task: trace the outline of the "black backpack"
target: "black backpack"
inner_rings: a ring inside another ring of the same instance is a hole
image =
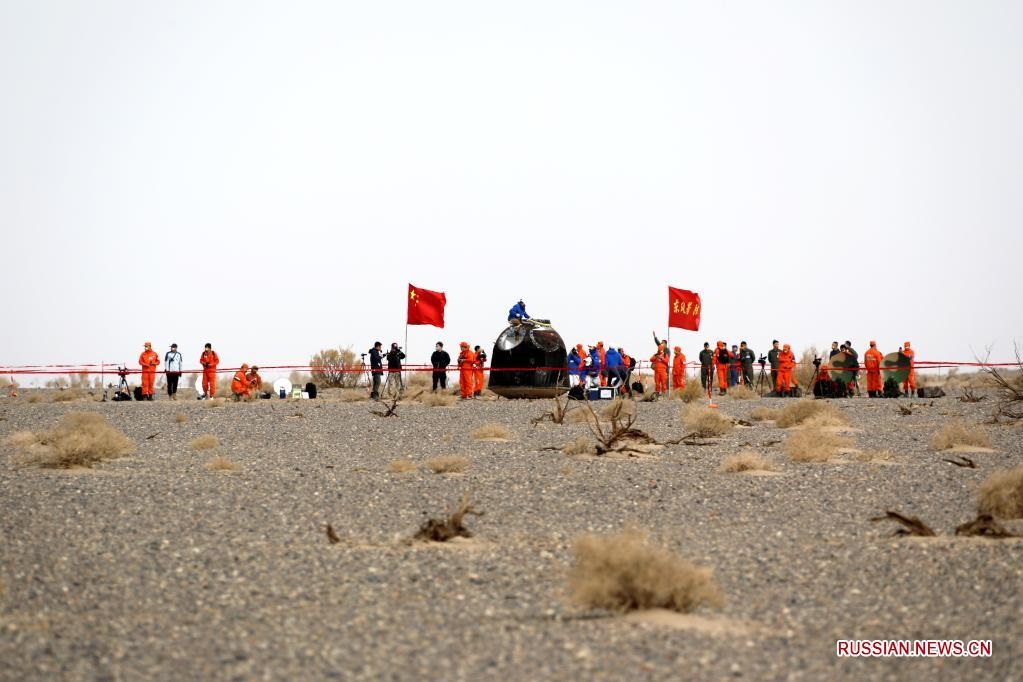
[[[886,398],[900,398],[901,392],[898,384],[894,378],[889,378],[884,382],[882,395]]]
[[[315,384],[311,382],[308,382],[305,387],[305,391],[308,395],[310,399],[315,399],[317,395],[317,388]]]

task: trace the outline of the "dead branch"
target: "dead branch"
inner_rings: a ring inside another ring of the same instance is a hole
[[[936,536],[934,531],[917,517],[907,516],[888,510],[883,516],[873,517],[869,520],[873,522],[888,520],[892,520],[900,523],[903,527],[896,530],[893,535],[905,535],[931,537]]]
[[[554,405],[551,410],[531,420],[532,425],[535,427],[542,422],[548,420],[555,424],[563,425],[565,417],[570,410],[567,392],[563,403],[560,397],[556,395],[553,400]]]
[[[371,413],[379,417],[385,418],[390,417],[397,417],[397,406],[399,401],[399,397],[395,396],[392,400],[389,405],[384,405],[385,410],[371,410]]]
[[[967,468],[976,469],[976,463],[971,459],[964,456],[959,456],[954,459],[947,458],[943,458],[942,461],[955,465],[955,466]]]
[[[980,514],[974,520],[957,526],[955,533],[958,536],[976,536],[994,538],[1004,538],[1019,537],[1018,535],[1010,531],[993,519],[992,515],[984,514]]]
[[[911,406],[898,405],[899,414],[903,416],[912,415],[913,411]]]
[[[985,399],[985,396],[978,396],[974,393],[973,389],[969,387],[965,387],[962,391],[962,395],[957,399],[961,402],[966,403],[976,403]]]
[[[464,517],[468,514],[480,516],[484,513],[472,505],[469,495],[465,495],[457,508],[449,514],[447,518],[441,519],[430,518],[425,521],[413,537],[413,540],[441,542],[445,542],[455,537],[463,537],[468,538],[472,537],[471,531],[464,526]]]
[[[336,544],[340,542],[340,537],[338,536],[330,523],[326,523],[326,534],[328,539],[331,544]]]

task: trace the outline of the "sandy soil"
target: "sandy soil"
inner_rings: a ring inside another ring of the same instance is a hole
[[[636,457],[567,456],[551,450],[587,433],[586,424],[529,424],[550,405],[532,401],[471,401],[447,409],[403,404],[394,418],[373,417],[367,402],[277,400],[209,407],[195,400],[151,403],[26,402],[26,390],[18,400],[0,400],[0,435],[47,428],[72,409],[101,411],[136,444],[132,455],[81,473],[22,466],[10,446],[0,448],[0,680],[324,679],[878,679],[1023,679],[1023,542],[950,537],[955,526],[974,517],[974,489],[993,471],[1023,464],[1023,429],[986,425],[992,451],[968,450],[976,469],[953,466],[927,447],[931,436],[952,418],[983,422],[992,400],[967,405],[951,398],[917,403],[911,415],[900,416],[893,401],[860,399],[835,401],[854,427],[844,432],[859,452],[891,450],[892,461],[864,462],[845,454],[840,464],[793,464],[781,451],[786,431],[757,422],[703,446],[673,445]],[[713,570],[728,601],[722,609],[683,616],[657,612],[620,617],[571,604],[565,579],[574,536],[615,530],[637,521],[682,555]],[[837,659],[834,644],[837,639],[992,639],[994,656],[986,659]],[[475,538],[442,546],[407,543],[421,522],[454,506],[468,493],[485,515],[467,517]],[[637,426],[662,441],[683,435],[679,402],[639,403]],[[945,536],[936,539],[892,538],[893,526],[868,520],[888,509],[918,516]],[[720,459],[745,448],[764,454],[777,475],[719,474]],[[472,462],[462,475],[434,474],[420,463],[438,455],[462,455]],[[744,419],[755,406],[781,407],[783,400],[717,400],[722,414]],[[474,441],[470,432],[487,423],[501,423],[513,432],[508,442]],[[236,472],[209,471],[203,465],[218,454],[240,465]],[[195,452],[188,441],[208,433],[220,438],[220,448]],[[387,464],[402,457],[421,465],[411,473],[389,473]],[[341,539],[328,542],[327,522]]]

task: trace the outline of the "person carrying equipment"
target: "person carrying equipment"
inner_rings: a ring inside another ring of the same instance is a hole
[[[243,363],[240,368],[236,371],[231,383],[231,390],[235,400],[239,400],[243,398],[248,398],[250,395],[251,384],[248,378],[248,373],[249,365]]]
[[[717,341],[717,350],[715,354],[716,373],[718,378],[719,395],[727,395],[728,377],[728,373],[731,357],[725,341]]]
[[[154,392],[156,368],[161,363],[158,354],[152,350],[152,343],[148,341],[144,343],[144,351],[140,354],[139,363],[142,368],[141,377],[141,391],[143,400],[152,401]]]
[[[668,388],[668,376],[669,354],[665,343],[661,342],[658,346],[657,351],[651,356],[650,360],[654,374],[655,388],[655,395],[659,397],[662,393],[666,393]]]
[[[778,355],[778,367],[776,393],[780,396],[784,397],[789,395],[791,383],[793,379],[792,374],[795,367],[795,356],[791,349],[790,344],[785,343],[782,350]]]
[[[701,366],[700,373],[701,386],[704,390],[708,390],[709,383],[713,374],[712,369],[714,354],[710,348],[708,342],[703,343],[703,350],[699,353],[698,357]]]
[[[915,372],[914,363],[915,353],[910,347],[910,342],[905,340],[901,353],[909,358],[909,373],[906,380],[902,384],[903,391],[906,395],[911,396],[916,392]]]
[[[476,360],[475,355],[466,341],[460,342],[460,352],[457,359],[457,364],[459,372],[459,378],[460,396],[462,400],[467,400],[472,399],[474,379],[474,367]]]
[[[868,396],[872,398],[880,397],[882,392],[881,369],[881,363],[883,359],[883,355],[876,347],[876,341],[872,340],[869,342],[870,348],[864,353],[864,366],[866,370],[867,378],[867,386]]]
[[[485,380],[484,367],[487,360],[487,356],[484,350],[478,345],[474,347],[475,360],[474,365],[474,397],[480,397],[485,387]]]
[[[521,299],[509,310],[508,317],[508,321],[514,324],[519,324],[524,320],[530,319],[530,316],[526,312],[526,307],[523,301]]]
[[[685,373],[686,357],[679,346],[674,346],[674,355],[672,363],[672,388],[675,390],[683,390],[685,387]]]
[[[740,343],[739,357],[742,373],[742,382],[747,388],[752,388],[753,384],[753,364],[756,358],[755,352],[749,348],[745,340]]]
[[[214,398],[216,391],[216,379],[217,367],[219,364],[219,358],[216,352],[212,348],[211,343],[206,343],[200,358],[200,364],[203,368],[202,381],[203,394],[201,399],[210,398]]]

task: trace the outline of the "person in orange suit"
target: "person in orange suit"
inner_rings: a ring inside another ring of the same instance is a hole
[[[668,375],[669,355],[666,343],[662,341],[658,346],[657,350],[650,360],[654,372],[655,390],[655,395],[659,396],[663,393],[666,393],[668,388]]]
[[[731,354],[727,348],[727,344],[723,341],[717,341],[717,350],[715,354],[716,370],[718,378],[719,390],[720,395],[724,395],[727,393],[728,381],[728,372],[731,361]]]
[[[674,346],[674,356],[672,366],[672,388],[675,390],[681,390],[685,388],[685,371],[686,357],[682,352],[680,346]]]
[[[262,379],[258,372],[259,366],[253,365],[250,369],[246,377],[248,380],[253,391],[259,392],[262,388]]]
[[[864,365],[867,375],[867,386],[868,396],[872,398],[880,397],[882,390],[881,373],[880,369],[883,358],[883,354],[876,348],[876,341],[872,340],[869,342],[870,348],[864,353]]]
[[[607,386],[607,377],[606,350],[603,341],[597,341],[597,352],[600,360],[601,372],[599,377],[601,386]]]
[[[907,379],[902,385],[903,391],[906,395],[911,396],[916,392],[915,372],[914,363],[915,352],[911,349],[909,341],[905,341],[901,353],[909,358],[909,373]]]
[[[144,351],[140,354],[139,363],[142,368],[141,377],[142,384],[141,389],[143,400],[153,401],[156,368],[160,363],[160,359],[158,354],[152,350],[152,344],[148,341],[144,343]]]
[[[216,379],[217,367],[219,364],[219,358],[216,352],[212,348],[211,343],[206,343],[204,350],[200,358],[200,364],[203,368],[202,377],[202,382],[203,394],[201,398],[202,399],[215,397],[216,387]]]
[[[248,364],[242,364],[238,371],[234,375],[231,385],[231,390],[236,401],[237,400],[250,397],[251,383],[248,377],[248,372],[249,368]]]
[[[622,393],[631,393],[631,377],[633,365],[633,359],[626,353],[622,347],[617,348],[622,359],[624,372],[624,378],[621,389]]]
[[[474,389],[473,393],[474,397],[480,397],[485,387],[485,380],[484,367],[487,360],[487,356],[485,352],[478,344],[474,349],[475,360],[474,365]]]
[[[460,343],[460,352],[457,359],[457,364],[459,372],[460,398],[464,400],[472,399],[474,390],[474,367],[476,363],[476,358],[468,343],[464,341]]]
[[[792,352],[790,344],[784,344],[782,352],[778,356],[779,365],[777,379],[776,393],[783,397],[788,395],[793,381],[793,372],[796,363],[794,353]]]

